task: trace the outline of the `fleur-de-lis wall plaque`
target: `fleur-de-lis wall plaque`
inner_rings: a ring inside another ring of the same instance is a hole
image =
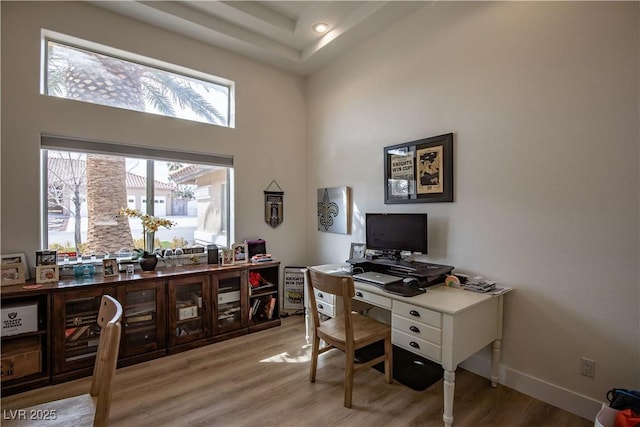
[[[324,188],[318,189],[318,201],[317,205],[318,227],[318,231],[346,234],[350,233],[350,195],[349,187],[343,186],[344,187]]]

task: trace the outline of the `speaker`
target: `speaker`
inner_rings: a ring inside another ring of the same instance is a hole
[[[207,246],[207,260],[208,264],[218,264],[218,249],[217,245],[213,244]]]

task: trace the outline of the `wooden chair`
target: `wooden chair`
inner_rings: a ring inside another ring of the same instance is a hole
[[[105,294],[101,300],[101,305],[98,315],[97,322],[101,329],[90,389],[88,394],[81,395],[45,403],[27,408],[22,411],[5,409],[5,413],[15,415],[12,420],[3,419],[2,425],[6,427],[11,425],[22,426],[40,425],[49,427],[54,426],[106,426],[108,422],[111,396],[111,389],[112,379],[116,368],[121,334],[121,328],[122,306],[116,299]]]
[[[351,409],[352,403],[353,376],[355,371],[369,367],[384,361],[385,379],[387,383],[392,383],[392,355],[391,332],[390,326],[359,314],[352,311],[352,299],[355,293],[354,283],[351,276],[330,275],[308,267],[306,271],[306,279],[309,304],[313,320],[313,330],[312,355],[309,381],[314,384],[316,377],[317,363],[319,355],[333,348],[337,348],[343,351],[346,357],[344,387],[344,406]],[[343,304],[343,312],[333,318],[321,322],[315,296],[316,290],[326,294],[336,295],[336,305]],[[384,354],[369,361],[358,363],[355,358],[355,351],[368,345],[384,340]],[[320,349],[320,340],[324,341],[325,345]]]

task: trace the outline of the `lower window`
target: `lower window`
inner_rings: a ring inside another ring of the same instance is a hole
[[[143,247],[143,235],[141,219],[119,215],[121,208],[135,209],[143,213],[171,220],[174,224],[170,229],[162,228],[155,232],[154,248],[161,249],[213,244],[229,248],[230,213],[229,196],[232,167],[213,163],[187,163],[175,158],[161,160],[132,156],[128,150],[126,155],[105,154],[83,150],[75,151],[48,148],[42,150],[43,162],[44,213],[43,224],[44,231],[43,246],[61,253],[73,252],[85,255],[113,254]]]

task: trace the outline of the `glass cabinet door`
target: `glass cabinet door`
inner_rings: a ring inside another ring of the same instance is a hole
[[[243,284],[243,276],[245,273],[241,271],[235,271],[226,273],[219,273],[212,275],[212,286],[214,294],[214,301],[215,307],[213,312],[214,334],[218,334],[226,332],[238,330],[246,327],[245,313],[246,297],[243,292],[246,288]]]
[[[164,348],[166,344],[165,331],[166,331],[164,311],[164,295],[162,282],[150,281],[145,283],[135,283],[127,284],[118,288],[119,299],[122,303],[124,312],[123,317],[123,339],[120,354],[125,357],[141,354]]]
[[[169,280],[170,312],[170,329],[169,333],[170,345],[180,344],[200,339],[206,337],[208,333],[208,325],[206,316],[207,310],[207,299],[209,296],[209,277],[206,275],[197,275],[186,278],[176,279]]]
[[[102,294],[113,294],[113,288],[97,288],[57,294],[54,297],[54,304],[56,308],[54,316],[54,333],[56,346],[54,350],[55,368],[56,373],[93,366],[101,330],[97,322]]]

